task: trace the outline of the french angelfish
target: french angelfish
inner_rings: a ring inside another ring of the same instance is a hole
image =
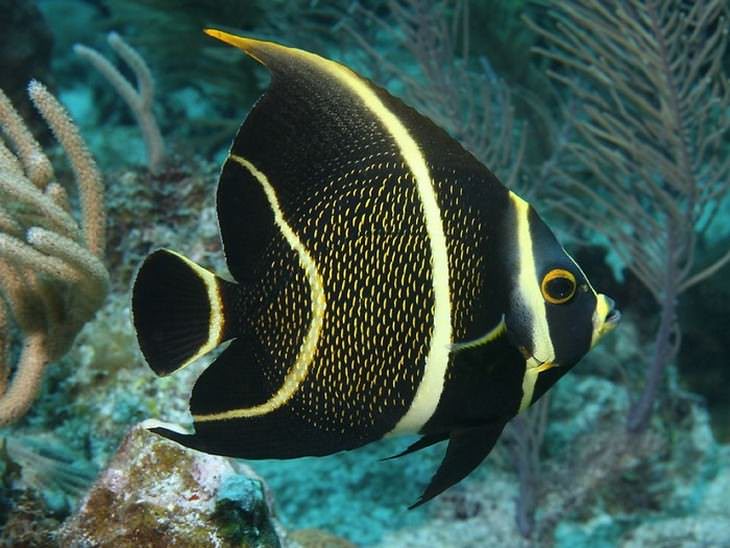
[[[320,456],[350,450],[395,434],[418,434],[422,437],[400,455],[448,440],[445,458],[415,506],[427,501],[467,476],[489,454],[508,420],[532,404],[563,375],[617,322],[619,315],[612,300],[595,290],[532,207],[511,191],[443,130],[389,93],[343,65],[302,50],[209,29],[206,33],[242,50],[271,71],[271,84],[239,129],[219,177],[216,214],[231,281],[218,276],[172,250],[161,249],[148,256],[139,269],[132,292],[134,322],[141,351],[156,375],[170,375],[227,341],[231,343],[197,380],[189,403],[195,432],[190,434],[159,426],[150,429],[183,445],[209,453],[252,459]]]

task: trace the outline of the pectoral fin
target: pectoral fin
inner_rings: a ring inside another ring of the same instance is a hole
[[[430,500],[464,478],[481,463],[493,448],[506,423],[500,422],[493,424],[455,431],[450,436],[446,455],[440,466],[430,483],[417,502],[408,508],[412,509]]]
[[[451,348],[451,352],[475,348],[491,343],[506,333],[506,324],[504,314],[497,325],[485,334],[474,340],[452,343]]]

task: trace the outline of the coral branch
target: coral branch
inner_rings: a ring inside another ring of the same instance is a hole
[[[50,360],[48,340],[44,333],[38,332],[29,334],[25,338],[22,352],[19,361],[19,365],[10,385],[0,399],[0,425],[9,424],[24,416],[38,395],[44,370]]]
[[[36,81],[31,81],[28,87],[29,96],[65,151],[71,163],[81,198],[82,220],[81,224],[88,249],[98,257],[102,257],[105,246],[104,236],[105,232],[106,216],[103,204],[103,192],[102,179],[96,164],[78,131],[65,110],[43,85]]]
[[[7,97],[4,93],[0,93],[0,120],[3,131],[16,150],[18,159],[22,164],[27,175],[34,185],[42,189],[53,177],[53,171],[51,163],[43,153],[40,146],[27,128],[19,115],[15,110]]]
[[[67,352],[79,330],[94,315],[106,296],[109,284],[108,274],[102,262],[105,243],[105,215],[101,175],[76,128],[63,107],[39,82],[29,84],[29,95],[70,159],[81,201],[81,223],[74,220],[65,189],[52,179],[53,171],[50,163],[4,94],[0,90],[0,125],[15,155],[5,143],[0,142],[0,301],[0,426],[16,421],[26,413],[37,396],[45,367]],[[10,364],[10,341],[13,325],[23,334],[23,348],[14,369]]]
[[[581,143],[572,145],[572,161],[591,176],[580,180],[558,169],[552,189],[557,208],[570,214],[590,230],[602,231],[637,277],[647,286],[658,305],[660,320],[647,370],[644,392],[633,405],[628,428],[634,433],[646,429],[662,382],[664,369],[675,358],[680,338],[676,317],[681,292],[730,263],[730,253],[698,273],[694,250],[716,208],[730,190],[730,169],[725,142],[730,131],[730,92],[721,66],[727,43],[728,6],[723,0],[672,1],[630,0],[570,0],[556,4],[540,22],[528,22],[551,46],[537,51],[563,68],[550,74],[578,98],[582,109],[573,122]]]
[[[134,74],[137,82],[137,90],[132,86],[112,63],[96,50],[80,44],[74,46],[75,53],[93,65],[107,80],[128,105],[141,129],[147,153],[149,170],[153,173],[158,173],[162,167],[165,158],[164,143],[152,109],[154,92],[154,82],[151,74],[143,58],[116,33],[112,32],[108,35],[107,40],[109,44],[119,56],[130,68]]]

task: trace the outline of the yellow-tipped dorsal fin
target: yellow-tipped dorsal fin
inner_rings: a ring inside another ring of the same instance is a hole
[[[315,54],[302,50],[285,46],[274,42],[248,37],[240,36],[216,29],[206,28],[203,32],[225,43],[233,46],[241,50],[261,64],[268,66],[268,60],[277,57],[297,57],[300,59],[307,59],[311,61],[317,60],[323,63],[328,63],[329,61]]]

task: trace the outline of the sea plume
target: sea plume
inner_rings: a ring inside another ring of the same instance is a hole
[[[699,270],[696,258],[697,244],[712,221],[729,188],[730,164],[726,141],[730,124],[730,94],[722,66],[727,40],[728,4],[721,0],[684,1],[620,0],[569,0],[548,9],[546,18],[530,24],[548,43],[536,51],[554,63],[550,75],[574,95],[580,105],[574,121],[577,138],[569,147],[573,168],[560,170],[551,193],[556,207],[579,223],[606,236],[626,265],[648,289],[661,310],[643,393],[633,406],[628,425],[630,432],[645,430],[667,365],[675,358],[681,340],[677,316],[678,299],[684,291],[730,262],[730,250],[711,264]]]

